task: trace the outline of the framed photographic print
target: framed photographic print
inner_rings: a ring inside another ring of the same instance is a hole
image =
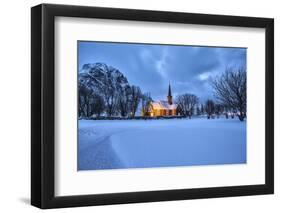
[[[52,208],[97,205],[146,202],[266,194],[273,194],[274,187],[274,20],[269,18],[244,17],[140,10],[42,4],[31,8],[31,59],[32,92],[31,189],[31,204],[40,208]]]

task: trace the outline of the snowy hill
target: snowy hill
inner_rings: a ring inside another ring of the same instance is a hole
[[[110,66],[108,66],[104,63],[90,63],[88,64],[84,64],[82,68],[79,73],[78,80],[79,78],[79,84],[81,84],[89,89],[98,93],[102,93],[106,90],[120,90],[125,87],[129,86],[129,84],[127,78],[117,69]]]
[[[133,85],[130,85],[126,77],[117,69],[104,63],[93,63],[91,64],[84,64],[82,68],[79,73],[78,79],[79,95],[79,117],[91,117],[96,116],[105,115],[109,117],[116,116],[121,116],[123,117],[129,114],[135,114],[135,110],[138,106],[141,93],[140,88]]]

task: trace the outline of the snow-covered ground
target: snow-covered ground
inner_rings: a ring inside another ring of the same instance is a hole
[[[197,118],[192,119],[178,119],[156,120],[79,120],[78,165],[79,170],[113,169],[122,168],[136,168],[159,167],[179,166],[202,165],[246,163],[246,122],[241,122],[237,119],[223,119],[225,118],[207,120],[206,118]]]

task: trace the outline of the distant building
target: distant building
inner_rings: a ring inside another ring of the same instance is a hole
[[[167,100],[163,100],[155,101],[151,102],[150,106],[149,111],[147,114],[147,116],[155,117],[160,116],[176,116],[177,114],[177,104],[174,104],[172,95],[170,83],[169,83]]]

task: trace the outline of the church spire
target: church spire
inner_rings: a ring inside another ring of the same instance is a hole
[[[170,105],[173,104],[172,97],[171,88],[170,83],[169,81],[168,93],[168,97],[167,95],[168,102]]]

